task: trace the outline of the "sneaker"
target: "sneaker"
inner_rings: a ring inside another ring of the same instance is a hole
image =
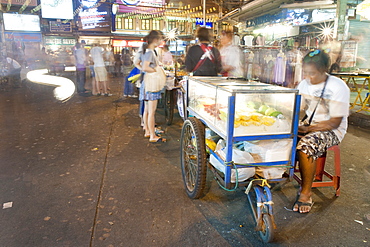
[[[108,97],[112,96],[114,94],[106,93],[105,96]]]
[[[138,96],[136,95],[132,95],[133,98],[138,98]]]

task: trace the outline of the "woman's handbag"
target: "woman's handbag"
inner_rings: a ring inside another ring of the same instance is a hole
[[[143,81],[144,83],[146,93],[147,92],[158,92],[162,90],[166,84],[166,76],[164,71],[162,67],[156,66],[155,68],[156,72],[148,73],[147,71],[144,75]]]

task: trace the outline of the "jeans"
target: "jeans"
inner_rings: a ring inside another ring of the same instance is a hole
[[[84,87],[86,79],[86,71],[84,70],[76,70],[77,89],[77,90],[78,93],[82,93],[86,91],[86,89]]]
[[[128,76],[125,77],[124,90],[124,95],[134,95],[134,91],[136,86],[135,84],[130,82],[129,80],[128,82]]]

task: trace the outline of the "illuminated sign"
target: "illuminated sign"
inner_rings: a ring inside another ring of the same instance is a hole
[[[54,21],[50,21],[49,24],[50,28],[50,32],[72,32],[71,22],[66,23]]]
[[[66,45],[73,46],[77,43],[76,42],[75,38],[71,38],[55,37],[44,37],[44,41],[45,45]]]
[[[165,1],[166,0],[115,0],[118,5],[119,3],[119,12],[122,13],[128,13],[135,12],[139,14],[157,14],[163,12],[162,6],[163,8]]]
[[[81,5],[86,8],[90,8],[97,4],[97,2],[100,0],[80,0]]]
[[[203,26],[204,24],[204,22],[202,18],[196,18],[196,25],[198,25]],[[213,23],[211,22],[206,22],[206,28],[210,28],[209,29],[213,27]]]
[[[23,32],[19,33],[15,32],[4,32],[5,40],[6,41],[11,41],[30,42],[39,42],[39,44],[42,40],[42,34],[40,33],[31,33]]]
[[[143,42],[144,41],[138,40],[113,40],[112,44],[114,48],[115,47],[141,47]]]
[[[90,31],[99,31],[110,32],[110,25],[111,15],[109,9],[110,11],[110,5],[106,4],[101,4],[101,5],[95,8],[90,8],[79,12],[79,30]]]
[[[3,13],[4,24],[5,30],[24,31],[40,31],[40,19],[38,15],[31,15],[17,14]]]
[[[73,5],[72,0],[41,0],[41,4],[42,18],[61,19],[73,19]]]

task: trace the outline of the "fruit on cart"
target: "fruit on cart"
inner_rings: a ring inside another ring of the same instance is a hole
[[[261,105],[258,109],[258,111],[257,112],[261,114],[264,114],[265,116],[265,112],[270,108],[266,105]]]
[[[263,116],[261,122],[263,124],[267,126],[271,126],[276,122],[276,118],[268,116]]]
[[[206,138],[205,141],[206,145],[213,151],[215,151],[216,147],[216,145],[215,141],[214,141],[210,138]]]

